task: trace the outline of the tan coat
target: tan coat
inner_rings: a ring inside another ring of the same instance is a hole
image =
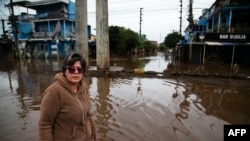
[[[68,86],[68,82],[64,76],[60,73],[55,75],[55,82],[45,90],[41,104],[40,113],[40,117],[38,125],[39,131],[39,141],[86,141],[90,140],[92,133],[95,132],[95,126],[94,122],[91,117],[90,108],[90,98],[87,85],[83,81],[79,87],[78,92],[78,96],[72,92]]]

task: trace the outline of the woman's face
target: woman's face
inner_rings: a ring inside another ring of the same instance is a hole
[[[82,80],[83,74],[83,69],[80,63],[80,61],[76,61],[72,66],[68,66],[65,72],[65,77],[66,75],[67,80],[73,84],[77,84],[78,83]]]

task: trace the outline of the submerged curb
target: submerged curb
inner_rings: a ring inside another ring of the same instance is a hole
[[[243,74],[222,74],[216,73],[212,74],[206,73],[202,73],[184,72],[162,72],[150,71],[146,71],[142,69],[125,70],[121,69],[117,70],[113,69],[114,70],[88,70],[85,75],[85,76],[102,77],[126,77],[130,76],[141,77],[147,77],[154,78],[152,77],[159,78],[178,77],[189,77],[212,78],[216,78],[233,79],[250,80],[250,76]]]
[[[85,76],[88,77],[140,77],[159,78],[180,77],[205,78],[214,78],[233,79],[246,80],[250,80],[250,76],[249,75],[241,74],[228,74],[210,73],[212,74],[207,73],[203,73],[185,72],[162,72],[150,71],[146,71],[142,69],[133,69],[129,70],[118,68],[120,69],[113,68],[112,69],[106,70],[87,69],[86,73],[85,71]],[[61,71],[61,70],[55,70],[54,73],[62,72]]]

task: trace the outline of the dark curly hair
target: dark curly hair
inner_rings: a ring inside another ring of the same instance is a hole
[[[84,58],[83,58],[81,54],[77,53],[74,53],[70,54],[64,58],[62,65],[62,71],[65,76],[65,72],[68,66],[72,66],[76,61],[80,61],[81,67],[83,68],[83,72],[87,71],[86,70],[86,62]]]

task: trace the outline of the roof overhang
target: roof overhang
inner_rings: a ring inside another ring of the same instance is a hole
[[[27,7],[32,7],[44,5],[48,5],[58,3],[61,3],[59,2],[67,4],[70,2],[67,0],[51,0],[43,1],[45,0],[41,0],[32,2],[26,4]]]
[[[206,45],[213,46],[243,46],[250,45],[250,42],[219,42],[208,41],[204,42]]]
[[[27,3],[30,3],[30,0],[16,0],[11,3],[15,6],[20,6],[25,7]],[[11,4],[10,2],[8,6]]]
[[[216,46],[250,46],[250,42],[225,42],[211,41],[207,41],[203,42],[191,42],[193,43],[189,42],[183,43],[179,43],[176,45],[191,45],[189,44],[196,45],[201,45]]]
[[[27,8],[30,8],[35,7],[43,5],[48,5],[56,3],[62,3],[69,4],[69,0],[45,0],[47,1],[43,0],[38,0],[34,1],[30,0],[16,0],[11,3],[15,6],[29,7]],[[10,3],[9,4],[10,6]]]

